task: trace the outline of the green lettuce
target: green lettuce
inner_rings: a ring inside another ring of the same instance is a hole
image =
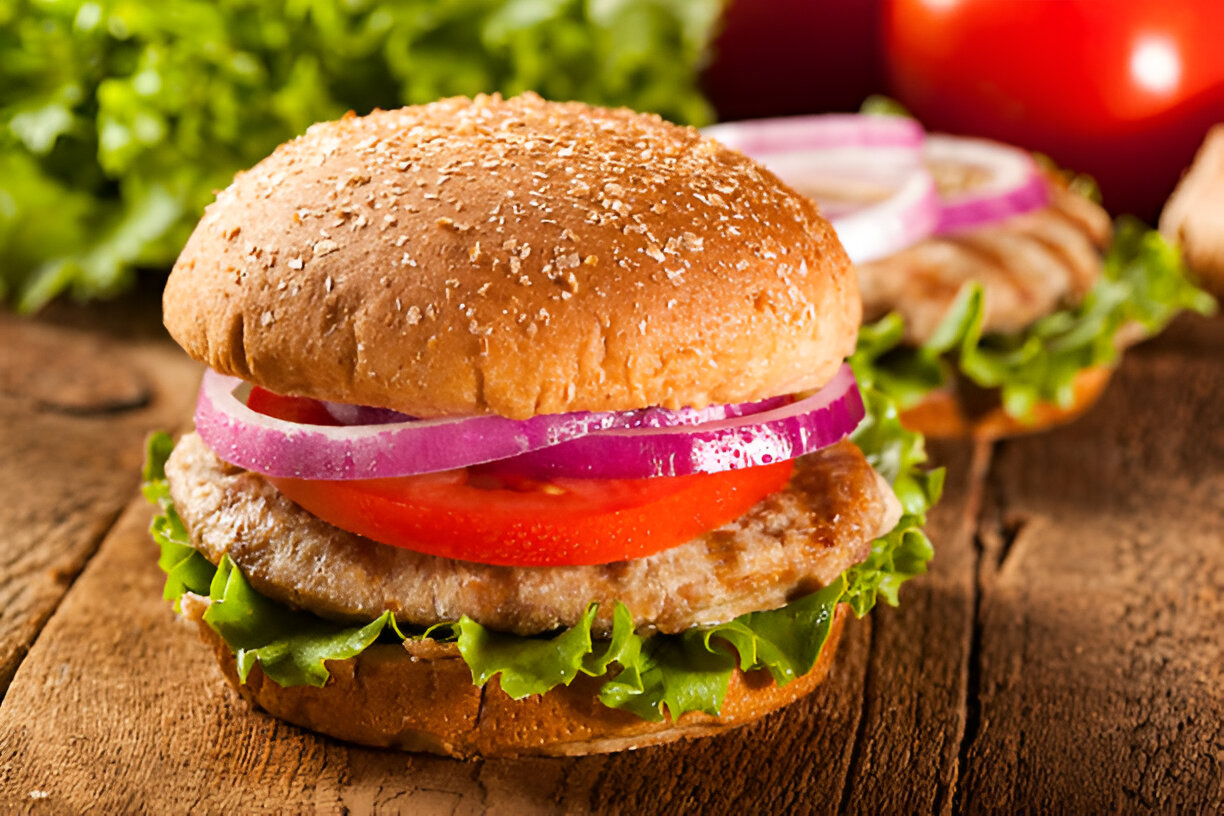
[[[719,714],[734,670],[767,671],[782,686],[811,670],[827,640],[837,604],[845,602],[861,617],[880,599],[895,606],[901,583],[924,572],[934,552],[921,528],[928,508],[940,497],[943,471],[923,472],[918,468],[925,459],[922,437],[901,427],[894,404],[871,387],[863,388],[869,416],[853,436],[870,461],[897,486],[905,514],[894,530],[874,542],[870,556],[830,585],[779,609],[749,613],[723,624],[691,629],[679,634],[644,636],[634,630],[632,613],[621,603],[614,605],[611,637],[599,639],[591,631],[599,607],[592,603],[577,625],[548,636],[525,637],[493,631],[466,617],[405,635],[388,613],[364,626],[346,626],[291,609],[256,593],[227,555],[216,568],[191,547],[165,483],[164,463],[174,444],[164,433],[149,438],[144,494],[161,509],[151,528],[163,554],[158,563],[166,573],[165,596],[177,604],[184,592],[196,593],[212,600],[204,619],[233,649],[243,679],[255,664],[280,685],[324,685],[329,676],[325,661],[351,658],[379,639],[428,638],[454,642],[478,686],[497,678],[501,689],[516,700],[571,683],[579,674],[603,679],[598,696],[603,704],[655,721],[693,711]]]
[[[697,82],[723,0],[322,0],[174,0],[10,0],[0,4],[0,301],[31,311],[63,291],[80,298],[109,296],[133,285],[137,268],[169,266],[215,190],[315,121],[459,94],[535,90],[545,97],[633,107],[699,125],[713,118]]]
[[[852,362],[861,381],[892,397],[902,409],[913,406],[931,391],[943,387],[955,371],[982,388],[998,389],[1002,406],[1009,415],[1022,421],[1030,419],[1037,404],[1045,401],[1066,408],[1073,403],[1075,375],[1087,368],[1114,365],[1119,353],[1117,337],[1124,328],[1137,325],[1146,337],[1158,332],[1178,313],[1187,309],[1207,315],[1215,310],[1215,301],[1191,281],[1178,250],[1135,218],[1119,218],[1101,277],[1079,305],[1054,312],[1015,334],[983,334],[984,298],[980,283],[965,284],[930,339],[917,348],[904,346],[904,322],[895,312],[862,328]]]

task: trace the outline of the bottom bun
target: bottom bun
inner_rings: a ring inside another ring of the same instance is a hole
[[[944,389],[932,392],[915,406],[902,412],[900,419],[905,426],[932,438],[969,438],[989,440],[1035,432],[1071,421],[1091,407],[1103,392],[1113,370],[1107,367],[1094,367],[1080,371],[1075,378],[1073,400],[1069,407],[1064,408],[1051,403],[1038,403],[1029,422],[1023,422],[1008,415],[998,403],[978,413],[970,412],[954,390]]]
[[[568,686],[560,686],[543,695],[514,700],[503,692],[495,678],[482,689],[472,684],[471,674],[454,644],[413,640],[402,645],[374,645],[353,659],[327,662],[332,676],[324,687],[303,686],[283,687],[268,679],[256,664],[244,684],[239,680],[232,651],[201,618],[210,600],[187,593],[180,603],[185,616],[197,622],[201,637],[213,647],[226,678],[244,698],[278,718],[333,737],[360,744],[461,757],[510,757],[532,755],[582,755],[611,752],[712,735],[756,720],[807,694],[827,676],[849,608],[839,604],[826,643],[810,672],[780,688],[767,671],[733,672],[720,717],[690,711],[675,721],[648,722],[629,712],[608,708],[596,699],[601,679],[580,675]]]

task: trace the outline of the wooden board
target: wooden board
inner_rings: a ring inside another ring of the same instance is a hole
[[[0,478],[19,485],[15,470],[44,469],[24,543],[88,565],[63,579],[36,616],[0,617],[0,641],[29,649],[0,707],[0,802],[10,808],[73,812],[84,809],[213,812],[756,812],[960,812],[990,810],[1221,810],[1221,784],[1224,645],[1224,424],[1217,395],[1224,389],[1224,320],[1189,320],[1167,337],[1133,353],[1096,411],[1069,429],[994,446],[940,445],[935,453],[951,469],[949,489],[930,526],[939,548],[933,573],[903,590],[903,605],[850,624],[831,677],[812,697],[755,725],[719,739],[602,757],[464,762],[356,748],[312,735],[250,710],[223,684],[210,655],[162,600],[144,503],[134,499],[111,524],[133,489],[139,452],[126,454],[119,427],[139,445],[138,427],[187,417],[195,369],[153,338],[86,331],[110,344],[107,359],[144,377],[151,395],[127,425],[72,426],[59,410],[24,403],[26,414],[76,431],[0,435]],[[0,515],[2,565],[17,563],[11,543],[26,517]],[[38,568],[24,568],[0,582],[0,588],[37,584]],[[64,321],[20,324],[19,331],[82,332]],[[67,438],[79,452],[72,468],[54,462]]]
[[[0,315],[0,497],[0,652],[0,695],[6,689],[21,659],[134,491],[142,456],[141,441],[151,429],[178,427],[188,420],[199,369],[174,350],[159,333],[154,303],[136,301],[125,308],[133,318],[110,332],[73,327],[70,322],[28,321]]]
[[[968,744],[967,811],[1011,811],[1035,806],[1081,812],[1106,810],[1220,812],[1224,803],[1224,549],[1224,334],[1217,333],[1215,344],[1188,349],[1162,344],[1138,351],[1119,372],[1108,397],[1089,420],[1051,434],[1001,445],[987,483],[988,501],[977,530],[982,549],[976,664],[971,688],[974,705]]]

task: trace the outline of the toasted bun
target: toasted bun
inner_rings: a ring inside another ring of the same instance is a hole
[[[417,416],[492,412],[519,419],[541,413],[736,402],[821,386],[853,349],[860,313],[857,284],[845,252],[813,205],[745,156],[657,117],[523,96],[460,98],[316,125],[233,182],[208,209],[171,273],[164,295],[165,326],[195,359],[278,392],[393,408]]]
[[[1074,382],[1074,396],[1072,404],[1065,408],[1049,403],[1040,403],[1035,407],[1032,422],[1021,422],[1005,413],[1002,406],[995,406],[982,413],[974,414],[967,410],[954,391],[946,389],[931,392],[917,405],[903,412],[900,418],[905,426],[932,438],[970,438],[987,440],[1031,433],[1072,421],[1091,407],[1101,395],[1112,373],[1112,369],[1107,367],[1095,367],[1080,371]]]
[[[1205,286],[1224,297],[1224,124],[1217,124],[1209,132],[1191,166],[1166,204],[1160,218],[1160,231],[1169,240],[1180,246],[1188,266],[1200,276]]]
[[[838,605],[829,637],[812,670],[780,689],[765,670],[747,673],[735,669],[719,718],[691,711],[675,721],[649,722],[627,712],[607,708],[597,701],[599,680],[581,675],[569,686],[517,701],[504,694],[494,678],[483,690],[472,684],[470,671],[454,645],[429,641],[373,646],[354,659],[328,662],[332,677],[322,689],[309,686],[282,687],[266,678],[257,664],[244,683],[239,680],[232,652],[202,618],[208,599],[186,594],[181,605],[185,614],[197,622],[202,637],[213,647],[225,676],[244,698],[276,717],[349,742],[460,757],[505,757],[529,755],[582,755],[623,750],[710,735],[751,722],[807,694],[827,676],[849,607]]]

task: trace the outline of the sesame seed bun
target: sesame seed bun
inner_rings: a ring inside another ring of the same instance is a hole
[[[460,98],[316,125],[235,180],[208,209],[173,270],[164,293],[165,323],[174,339],[199,361],[277,392],[386,407],[421,417],[492,412],[519,419],[542,413],[739,402],[821,386],[852,350],[861,312],[855,276],[831,228],[811,204],[753,161],[696,133],[649,116],[525,96]]]

